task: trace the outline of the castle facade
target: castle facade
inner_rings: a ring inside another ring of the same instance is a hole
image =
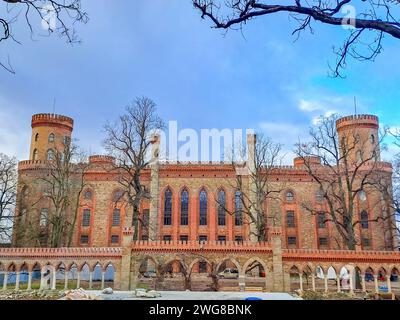
[[[237,176],[241,174],[245,187],[250,188],[250,162],[234,165],[227,163],[170,163],[157,160],[160,141],[156,139],[152,146],[156,160],[141,173],[142,182],[150,192],[151,197],[140,204],[140,219],[147,222],[140,225],[138,240],[229,242],[255,241],[251,236],[252,223],[248,221],[241,207],[238,192],[234,187]],[[282,230],[282,247],[286,249],[309,249],[334,250],[346,248],[335,227],[323,214],[328,211],[327,204],[319,193],[318,185],[305,169],[303,159],[296,158],[292,166],[277,166],[271,173],[270,183],[281,189],[279,196],[265,200],[267,234],[270,227],[280,226]],[[49,114],[37,114],[32,117],[32,131],[30,159],[19,163],[19,200],[18,211],[21,215],[15,222],[14,246],[49,246],[50,227],[42,217],[50,214],[53,206],[50,200],[42,196],[46,192],[41,181],[48,174],[47,167],[57,151],[63,148],[65,142],[72,139],[73,119],[65,116]],[[109,156],[91,155],[88,168],[85,172],[85,187],[79,194],[76,224],[68,246],[77,247],[120,247],[124,228],[132,226],[132,211],[129,205],[117,198],[123,191],[116,175],[111,169],[117,160]],[[355,228],[359,250],[394,250],[396,240],[389,221],[382,219],[372,223],[374,219],[383,216],[384,204],[380,194],[371,189],[363,191],[355,201],[355,209],[361,222]],[[365,141],[362,152],[366,154],[375,150],[375,145],[379,140],[379,126],[378,117],[371,115],[347,116],[338,120],[336,126],[339,138],[345,137],[348,132],[357,132]],[[373,161],[378,163],[377,174],[391,179],[391,165],[380,161],[380,154],[376,154]],[[248,150],[254,150],[256,135],[247,135]],[[317,157],[313,162],[323,170],[323,165]],[[314,207],[315,211],[306,210],[305,203]],[[357,157],[360,150],[354,150],[352,157]],[[226,210],[220,210],[222,201]],[[67,245],[66,235],[62,245]]]

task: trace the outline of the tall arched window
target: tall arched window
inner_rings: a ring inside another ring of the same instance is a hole
[[[38,142],[39,138],[39,133],[36,133],[35,138],[35,142]]]
[[[296,227],[295,220],[295,215],[294,211],[287,211],[286,214],[286,226],[289,228],[294,228]]]
[[[54,142],[55,140],[55,135],[52,133],[51,133],[48,138],[48,142]]]
[[[243,224],[243,210],[242,195],[241,191],[236,191],[235,194],[235,226],[242,226]]]
[[[375,144],[375,138],[374,134],[371,134],[371,135],[370,139],[372,144]]]
[[[83,210],[82,219],[82,227],[88,227],[90,226],[91,214],[91,213],[90,209],[85,209]]]
[[[41,210],[40,221],[40,227],[46,227],[48,223],[48,210],[49,209],[45,208]]]
[[[165,191],[164,210],[164,225],[172,225],[172,193],[170,189],[168,189]]]
[[[38,151],[36,148],[33,152],[33,159],[34,161],[38,160]]]
[[[203,226],[206,225],[207,225],[207,192],[204,190],[203,189],[200,193],[200,222],[199,224]]]
[[[115,227],[120,226],[121,222],[121,210],[117,208],[116,207],[113,211],[112,218],[112,226]]]
[[[225,226],[226,224],[226,209],[225,211],[226,205],[226,195],[224,190],[220,190],[218,194],[218,225],[221,226]]]
[[[362,229],[368,229],[369,227],[369,216],[368,214],[365,210],[361,212],[361,225]]]
[[[50,161],[54,160],[55,156],[54,150],[50,149],[47,151],[47,160]]]
[[[189,221],[188,216],[189,216],[188,212],[189,206],[189,195],[187,190],[185,189],[184,189],[181,194],[181,225],[183,226],[187,226]]]

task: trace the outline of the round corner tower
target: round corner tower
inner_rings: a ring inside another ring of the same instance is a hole
[[[344,142],[348,146],[349,152],[348,158],[352,161],[357,162],[363,159],[367,159],[372,158],[376,161],[380,161],[379,136],[379,118],[374,115],[363,114],[359,115],[353,115],[344,117],[337,120],[336,126],[340,143],[342,147]]]
[[[30,152],[30,160],[38,161],[37,160],[43,161],[48,160],[49,154],[54,154],[55,150],[60,151],[64,148],[66,139],[70,141],[73,129],[74,119],[61,115],[53,114],[33,114],[31,124],[32,128],[32,132]]]

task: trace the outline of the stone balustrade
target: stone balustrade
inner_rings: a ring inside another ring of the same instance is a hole
[[[396,263],[400,262],[400,252],[394,251],[361,251],[339,250],[323,250],[301,249],[282,249],[282,256],[283,260],[308,261],[324,261],[333,262],[337,261],[350,262],[391,262]]]
[[[182,259],[179,265],[187,265],[190,275],[195,264],[202,260],[214,266],[223,266],[224,261],[230,260],[240,271],[240,281],[244,281],[247,268],[258,261],[266,272],[265,280],[268,290],[281,291],[287,291],[292,290],[290,276],[296,271],[300,280],[299,286],[303,289],[303,276],[312,275],[312,290],[319,286],[324,290],[331,290],[327,278],[329,269],[335,270],[338,280],[340,280],[340,270],[346,268],[352,277],[356,272],[361,276],[363,292],[368,289],[367,274],[372,274],[374,278],[371,290],[376,291],[380,284],[378,275],[382,273],[386,275],[385,283],[391,291],[390,275],[397,274],[400,269],[400,252],[394,251],[359,251],[337,250],[287,249],[274,249],[274,242],[268,243],[210,241],[201,242],[197,241],[127,241],[124,247],[80,248],[0,248],[0,275],[4,275],[0,288],[18,290],[21,284],[20,278],[23,272],[27,273],[29,277],[27,288],[32,288],[33,275],[34,271],[40,271],[40,288],[55,287],[57,281],[65,283],[65,289],[71,282],[77,287],[82,284],[84,272],[89,274],[88,287],[92,288],[95,269],[100,270],[101,278],[101,287],[104,287],[106,270],[112,266],[115,272],[113,283],[116,289],[128,290],[134,288],[135,282],[129,279],[132,269],[137,276],[144,259],[154,259],[160,266],[164,263],[171,263],[177,259]],[[13,273],[17,278],[17,282],[11,285],[6,279]],[[125,228],[124,233],[127,240],[131,238],[131,228]],[[278,227],[274,233],[277,240],[281,236]],[[320,280],[316,278],[319,272],[323,272],[325,277]],[[356,289],[354,284],[350,285],[351,290]],[[345,290],[339,284],[337,290]],[[71,276],[75,271],[75,279]],[[213,272],[220,272],[218,268]],[[136,262],[132,264],[131,258]],[[277,268],[282,271],[277,272]]]

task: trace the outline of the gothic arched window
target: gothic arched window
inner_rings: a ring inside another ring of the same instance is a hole
[[[289,228],[294,228],[296,227],[295,218],[295,212],[293,211],[287,211],[286,214],[286,226]]]
[[[36,148],[33,152],[33,159],[34,161],[38,160],[38,151]]]
[[[39,138],[39,133],[36,133],[35,138],[35,142],[38,142]]]
[[[54,142],[55,140],[55,135],[52,133],[51,133],[48,138],[48,142]]]
[[[189,213],[188,215],[189,203],[189,195],[187,190],[185,189],[184,189],[181,194],[181,225],[186,226],[187,226],[189,222],[188,219]]]
[[[203,225],[207,225],[207,192],[203,189],[200,193],[200,225],[205,226]]]
[[[54,160],[55,156],[54,150],[50,149],[47,151],[47,160],[50,161]]]
[[[168,189],[165,191],[164,210],[164,225],[172,225],[172,193],[170,189]]]
[[[235,226],[239,226],[243,225],[243,210],[242,195],[241,191],[236,191],[235,194]]]
[[[225,212],[226,204],[226,195],[224,190],[220,190],[218,194],[218,225],[221,226],[225,226],[226,224],[226,210]]]
[[[368,229],[369,227],[369,217],[368,213],[364,210],[365,211],[362,211],[360,216],[361,220],[361,225],[362,229]]]

